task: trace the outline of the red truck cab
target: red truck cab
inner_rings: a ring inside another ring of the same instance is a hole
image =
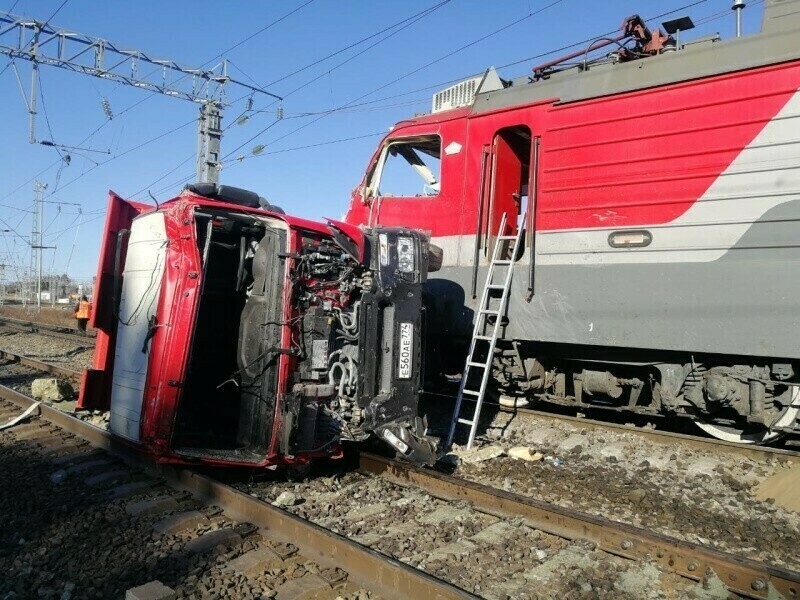
[[[99,332],[93,367],[84,377],[78,407],[110,410],[110,432],[163,462],[266,467],[306,462],[313,457],[340,457],[342,439],[362,440],[375,434],[414,461],[428,463],[434,460],[435,441],[425,437],[425,427],[417,413],[421,366],[422,285],[428,274],[428,240],[426,234],[407,228],[364,229],[334,221],[320,223],[288,216],[253,193],[227,186],[195,184],[174,199],[155,207],[128,202],[111,192],[98,273],[93,325]]]

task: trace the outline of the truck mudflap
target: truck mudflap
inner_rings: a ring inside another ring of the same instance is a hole
[[[439,458],[437,451],[440,439],[426,435],[427,425],[423,419],[416,417],[411,425],[403,421],[397,421],[381,425],[377,430],[379,436],[406,459],[421,466],[433,466]]]

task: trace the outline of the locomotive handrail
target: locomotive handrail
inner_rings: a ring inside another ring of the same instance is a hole
[[[477,217],[475,240],[473,256],[471,291],[472,299],[477,298],[477,282],[480,253],[483,218],[484,199],[486,184],[486,166],[487,158],[490,154],[484,145],[481,158],[481,171]]]

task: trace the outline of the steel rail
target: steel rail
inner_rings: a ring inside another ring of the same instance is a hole
[[[40,334],[62,339],[66,339],[88,345],[93,345],[97,334],[93,331],[88,331],[86,336],[81,335],[78,330],[69,327],[23,320],[5,316],[0,316],[0,327],[8,327],[20,331]]]
[[[347,571],[356,583],[386,598],[428,598],[436,600],[475,599],[472,594],[340,535],[232,488],[207,476],[173,466],[153,463],[149,458],[132,447],[111,436],[108,432],[45,404],[39,404],[40,416],[54,425],[87,441],[91,444],[152,475],[161,478],[170,486],[190,493],[205,502],[221,506],[226,514],[235,520],[248,522],[263,528],[297,546],[303,555],[326,565],[339,567]],[[25,409],[35,403],[31,398],[4,386],[0,386],[0,397]]]
[[[0,349],[0,358],[12,361],[16,363],[30,367],[48,373],[61,376],[75,380],[80,381],[82,377],[82,372],[77,371],[63,367],[44,362],[28,357]]]
[[[583,427],[596,430],[610,430],[638,435],[666,444],[679,442],[695,448],[710,451],[718,451],[722,448],[726,453],[734,454],[757,460],[762,460],[766,458],[778,458],[792,462],[800,462],[800,452],[785,449],[766,446],[744,445],[712,438],[705,438],[692,435],[621,424],[580,417],[547,412],[526,408],[512,408],[499,405],[492,405],[498,407],[500,412],[514,414],[530,420],[539,419],[569,423],[577,427]]]
[[[398,484],[420,487],[432,496],[447,501],[466,501],[480,511],[497,516],[522,517],[530,525],[547,533],[568,539],[587,539],[597,544],[599,548],[609,553],[630,559],[650,559],[682,576],[696,581],[701,579],[708,569],[712,569],[731,591],[748,597],[762,599],[773,598],[775,590],[787,598],[797,598],[800,591],[800,572],[771,566],[630,525],[547,503],[527,497],[414,466],[367,453],[361,453],[359,470],[365,473],[382,476]]]

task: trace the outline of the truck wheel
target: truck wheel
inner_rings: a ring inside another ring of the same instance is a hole
[[[443,249],[437,245],[429,244],[428,253],[428,272],[435,272],[441,269],[443,261]]]

